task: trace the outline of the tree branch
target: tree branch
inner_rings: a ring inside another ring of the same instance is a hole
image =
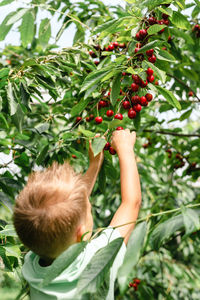
[[[175,136],[186,137],[200,137],[200,134],[187,134],[175,132],[171,131],[171,132],[163,130],[158,130],[144,129],[143,132],[151,132],[160,134],[169,135]]]
[[[188,89],[193,92],[194,96],[198,99],[198,102],[200,102],[200,99],[197,95],[195,91],[182,80],[175,76],[168,73],[166,73],[166,75],[172,78],[173,78]]]

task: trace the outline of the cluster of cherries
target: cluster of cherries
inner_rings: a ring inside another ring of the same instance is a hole
[[[175,158],[177,159],[178,163],[177,162],[174,166],[175,169],[182,168],[185,164],[183,157],[180,153],[176,153]],[[172,158],[172,151],[171,149],[167,149],[166,152],[168,153],[168,157],[171,158]]]
[[[200,36],[200,25],[199,24],[195,24],[197,25],[194,25],[192,30],[194,30],[192,31],[196,33],[196,37],[199,38]]]
[[[138,289],[138,285],[140,284],[141,280],[137,278],[134,278],[132,282],[129,283],[129,287],[133,287],[136,292]]]

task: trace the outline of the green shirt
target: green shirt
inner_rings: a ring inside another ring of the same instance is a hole
[[[22,273],[24,277],[30,286],[30,294],[31,300],[63,300],[72,299],[70,300],[86,299],[81,296],[79,298],[75,297],[78,280],[82,272],[90,261],[94,254],[101,248],[105,247],[108,243],[121,236],[118,230],[111,227],[106,228],[99,236],[88,243],[84,250],[73,262],[70,266],[66,269],[50,283],[46,287],[41,287],[41,283],[45,277],[49,270],[50,266],[44,267],[40,266],[39,261],[40,257],[31,251],[28,252],[25,257],[25,261],[22,269]],[[102,300],[114,300],[114,284],[117,274],[117,272],[123,261],[126,250],[125,244],[123,243],[116,257],[110,270],[109,279],[109,284],[108,291]]]

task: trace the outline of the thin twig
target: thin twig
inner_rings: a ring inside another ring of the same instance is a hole
[[[170,131],[165,131],[165,129],[163,130],[158,130],[144,129],[143,132],[151,132],[161,134],[168,135],[187,137],[200,137],[200,134],[187,134]]]
[[[195,91],[182,80],[175,76],[168,73],[166,73],[166,75],[172,78],[173,78],[181,84],[187,88],[191,91],[192,91],[194,95],[198,100],[200,103],[200,99],[197,95]]]

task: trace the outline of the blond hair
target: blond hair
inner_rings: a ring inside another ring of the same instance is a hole
[[[66,161],[62,166],[55,162],[51,166],[42,171],[34,172],[29,176],[27,184],[17,197],[13,215],[14,225],[17,233],[22,242],[29,248],[41,257],[54,258],[55,254],[60,246],[70,244],[70,242],[79,222],[86,216],[87,204],[87,191],[81,174],[76,174],[71,166]]]

